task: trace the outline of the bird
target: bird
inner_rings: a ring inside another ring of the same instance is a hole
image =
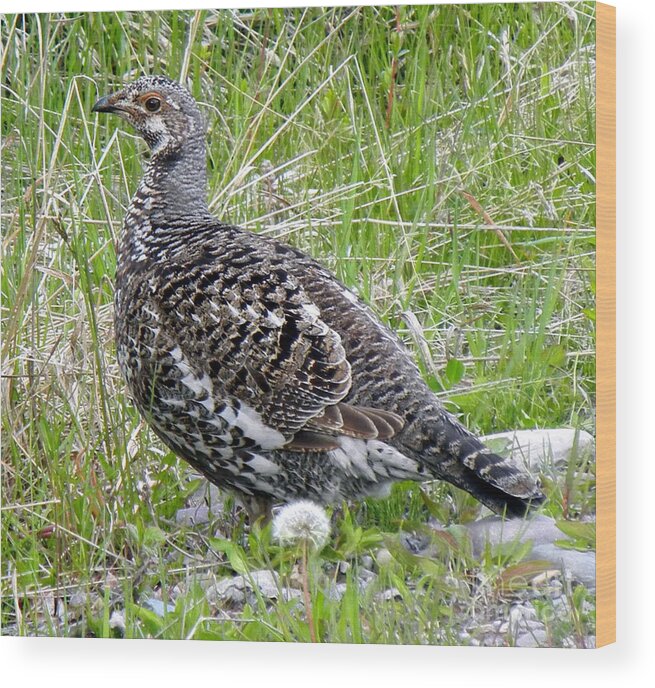
[[[538,481],[514,459],[496,455],[443,406],[426,383],[408,348],[359,296],[310,255],[279,240],[224,223],[210,212],[207,199],[206,121],[197,102],[186,87],[164,75],[146,75],[99,99],[91,109],[97,113],[113,113],[126,120],[149,147],[149,160],[127,211],[117,250],[114,309],[117,360],[135,406],[148,425],[168,448],[218,487],[237,496],[252,521],[270,519],[274,506],[303,499],[326,506],[388,495],[394,482],[443,480],[466,491],[497,514],[522,518],[545,500]]]

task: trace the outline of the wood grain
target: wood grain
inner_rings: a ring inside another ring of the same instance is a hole
[[[596,123],[597,163],[597,337],[596,341],[597,371],[597,648],[616,641],[616,636],[616,21],[616,8],[597,2],[597,62],[596,85],[597,102]]]

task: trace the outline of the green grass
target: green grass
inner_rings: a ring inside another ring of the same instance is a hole
[[[182,12],[3,16],[2,21],[2,624],[5,633],[109,636],[111,610],[125,609],[127,637],[308,640],[308,627],[296,604],[258,599],[237,618],[217,609],[202,595],[201,577],[227,575],[235,570],[225,552],[212,547],[210,530],[179,527],[173,517],[200,482],[155,440],[128,401],[112,347],[112,284],[121,219],[142,172],[144,144],[117,123],[90,113],[96,99],[143,71],[189,80],[209,122],[210,199],[213,211],[226,220],[281,238],[317,256],[366,299],[409,344],[435,392],[476,432],[565,425],[594,431],[595,210],[594,5],[577,3]],[[369,501],[337,517],[332,547],[312,561],[314,612],[320,639],[328,641],[458,643],[465,619],[482,618],[490,605],[509,604],[515,593],[498,584],[511,561],[480,562],[452,544],[431,558],[413,559],[392,544],[400,527],[418,528],[432,515],[449,524],[477,516],[476,501],[441,484],[424,495],[414,486],[399,486],[386,502]],[[593,464],[581,456],[565,475],[544,476],[550,515],[573,519],[594,512]],[[228,517],[220,526],[240,550],[249,570],[276,564],[283,579],[292,575],[294,561],[259,532],[247,537],[241,524]],[[351,581],[361,559],[385,544],[391,553],[373,588],[360,592]],[[576,612],[552,630],[553,641],[593,625],[580,598],[570,605]],[[325,578],[343,558],[353,563],[340,602],[325,597]],[[175,597],[175,610],[160,618],[138,603],[150,596]],[[381,604],[375,592],[397,587],[399,598]],[[86,607],[73,609],[71,595],[88,592]]]

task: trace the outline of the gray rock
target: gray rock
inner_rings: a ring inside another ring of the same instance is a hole
[[[266,598],[277,599],[280,595],[281,587],[278,574],[270,570],[262,569],[264,570],[256,570],[251,572],[249,577],[242,579],[247,581],[247,585],[250,587],[256,586]]]
[[[536,628],[528,632],[522,634],[517,637],[515,643],[515,647],[532,648],[548,646],[549,641],[548,634],[543,626],[540,628]]]
[[[388,549],[383,547],[377,550],[375,556],[378,566],[382,567],[391,564],[394,560],[394,559],[391,553]]]
[[[221,579],[207,589],[207,598],[211,603],[219,600],[236,604],[242,604],[247,600],[252,603],[256,598],[254,593],[257,589],[266,599],[280,599],[287,600],[301,597],[302,593],[298,590],[281,586],[278,575],[273,571],[264,569],[252,571],[249,575],[243,576],[242,575]]]
[[[142,607],[149,609],[159,616],[164,617],[166,611],[170,613],[175,610],[175,605],[168,603],[165,606],[162,601],[155,598],[147,598],[142,601]]]
[[[74,611],[79,612],[84,609],[88,608],[95,611],[103,607],[103,601],[101,597],[98,593],[93,592],[75,591],[68,600],[68,607],[69,611]]]
[[[82,608],[86,606],[89,598],[88,594],[82,591],[77,591],[71,595],[68,601],[68,606],[73,609]]]
[[[567,539],[565,535],[555,524],[555,520],[544,515],[538,515],[530,519],[504,519],[499,516],[492,516],[484,518],[466,525],[470,539],[474,556],[480,557],[488,543],[492,548],[502,545],[510,545],[515,542],[517,546],[528,541],[532,541],[533,545],[551,544],[557,540]]]
[[[324,592],[328,598],[333,601],[340,601],[343,597],[346,592],[347,588],[347,583],[330,583],[326,588]]]
[[[508,635],[511,639],[515,639],[519,636],[526,633],[545,628],[544,624],[535,618],[531,619],[521,618],[510,619],[507,621],[494,623],[496,624],[498,633]]]
[[[375,599],[385,601],[397,599],[401,599],[402,595],[398,589],[394,587],[385,590],[375,595]]]
[[[114,610],[111,614],[109,621],[109,628],[124,633],[126,628],[125,618],[125,614],[124,610]]]
[[[515,635],[523,631],[529,630],[535,625],[542,626],[541,622],[538,623],[536,609],[530,604],[520,605],[515,605],[510,609],[508,621],[509,627]]]
[[[361,584],[367,585],[378,577],[376,573],[367,569],[360,568],[357,575],[358,579]]]
[[[216,584],[209,586],[206,591],[206,598],[211,603],[215,603],[219,601],[237,605],[246,603],[246,585],[241,577],[231,577],[219,580]]]
[[[194,493],[189,499],[189,507],[180,509],[176,513],[176,523],[182,526],[191,527],[196,525],[208,523],[214,517],[220,516],[223,512],[223,503],[217,490],[212,484],[209,488],[204,487]]]
[[[541,544],[533,548],[528,558],[536,560],[546,560],[552,562],[554,566],[562,570],[565,577],[582,584],[591,591],[595,591],[596,583],[596,556],[594,551],[584,552],[571,549],[560,548],[553,544]]]
[[[416,533],[400,532],[400,542],[410,553],[418,555],[425,554],[431,543],[430,537],[426,534],[422,533]]]
[[[482,440],[493,450],[504,455],[510,455],[533,470],[566,463],[574,447],[579,454],[585,452],[593,453],[595,445],[593,436],[584,430],[561,428],[562,429],[520,430],[494,434],[483,437]],[[576,431],[577,433],[577,448],[576,445]]]
[[[198,506],[202,505],[210,507],[213,512],[217,512],[222,508],[223,502],[223,498],[218,488],[214,485],[206,481],[203,481],[200,487],[189,497],[188,502],[190,507]]]
[[[210,518],[210,511],[208,507],[203,505],[193,507],[180,509],[176,512],[175,519],[177,524],[183,526],[188,527],[209,522]]]
[[[596,558],[594,552],[583,552],[557,546],[555,542],[569,539],[557,526],[554,519],[543,515],[538,515],[531,519],[511,519],[505,520],[498,516],[491,516],[466,525],[468,531],[474,556],[479,558],[488,544],[492,548],[503,547],[506,551],[514,545],[518,548],[529,542],[532,546],[530,552],[524,556],[524,560],[544,560],[552,563],[554,569],[561,569],[565,577],[583,584],[590,590],[595,590],[595,572]]]

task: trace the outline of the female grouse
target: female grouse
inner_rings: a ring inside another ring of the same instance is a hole
[[[303,498],[325,503],[385,494],[393,481],[443,479],[465,490],[496,511],[518,516],[544,498],[534,480],[516,462],[493,454],[438,403],[403,344],[357,296],[309,256],[290,246],[222,223],[210,214],[206,200],[205,123],[196,103],[186,89],[165,77],[144,77],[95,103],[93,111],[116,113],[128,121],[147,142],[152,156],[128,210],[118,253],[115,304],[115,327],[119,363],[138,409],[163,442],[216,485],[236,492],[253,517],[270,514],[271,504]]]

